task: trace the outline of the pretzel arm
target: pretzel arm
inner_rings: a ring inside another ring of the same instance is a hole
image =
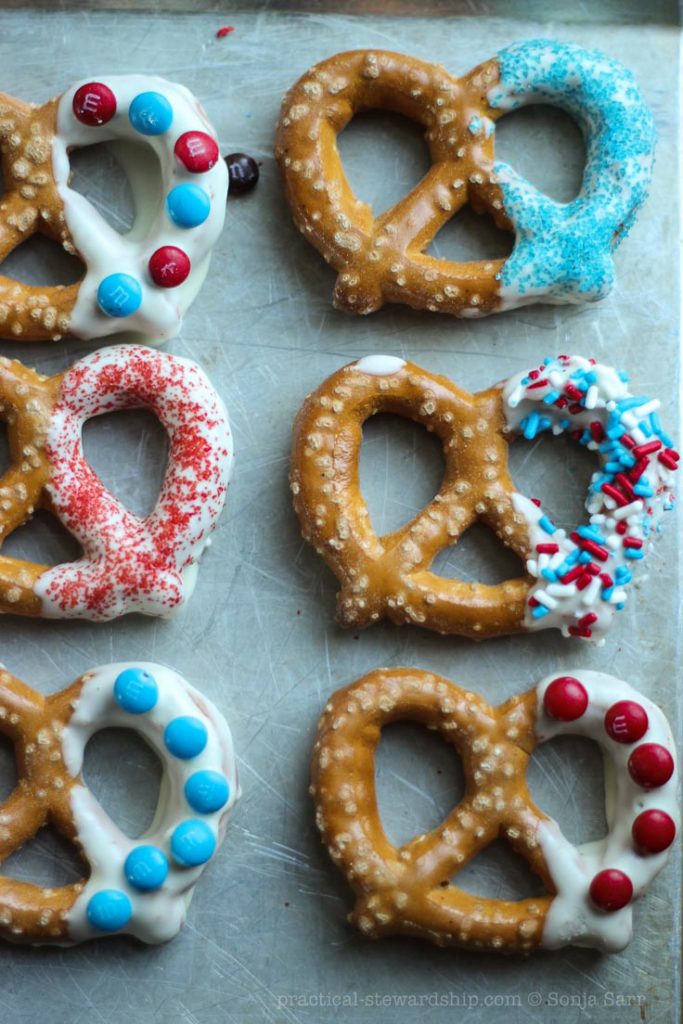
[[[38,803],[33,795],[19,785],[0,806],[0,864],[9,856],[14,853],[33,837],[44,824],[47,819],[47,805]],[[4,880],[0,877],[0,883]],[[10,884],[15,880],[9,880]]]

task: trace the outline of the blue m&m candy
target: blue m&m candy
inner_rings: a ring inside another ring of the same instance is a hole
[[[189,805],[196,811],[207,814],[217,811],[227,803],[229,796],[229,786],[226,777],[218,772],[210,770],[199,770],[189,777],[185,784],[184,792]]]
[[[203,751],[207,743],[208,735],[205,725],[198,719],[191,716],[181,716],[172,720],[167,726],[164,732],[164,742],[170,753],[181,759],[189,759],[195,757]]]
[[[167,857],[158,847],[151,845],[143,845],[133,849],[128,855],[124,864],[124,873],[131,886],[142,891],[152,891],[158,889],[164,882],[168,874],[169,866]]]
[[[87,904],[86,915],[89,922],[96,929],[106,932],[114,932],[119,930],[127,924],[132,916],[132,905],[127,895],[123,891],[112,889],[98,891],[92,897]]]
[[[171,837],[171,852],[175,861],[182,867],[195,867],[205,863],[209,860],[215,851],[216,841],[213,831],[205,822],[195,819],[189,819],[177,826]]]
[[[155,136],[165,133],[169,128],[173,120],[173,109],[167,98],[161,93],[151,91],[138,94],[130,104],[128,114],[130,122],[136,131],[148,136]]]
[[[142,714],[149,711],[156,705],[158,698],[158,687],[156,681],[152,675],[143,669],[134,667],[126,669],[117,676],[114,687],[114,696],[117,703],[122,709],[132,714]]]
[[[103,279],[100,284],[97,291],[97,301],[100,308],[106,315],[118,318],[128,317],[138,310],[142,302],[142,289],[140,283],[132,276],[122,273],[114,273]]]
[[[211,203],[208,194],[200,187],[194,184],[183,184],[177,186],[170,191],[167,197],[167,207],[169,215],[176,225],[185,228],[195,227],[203,223],[209,215]]]

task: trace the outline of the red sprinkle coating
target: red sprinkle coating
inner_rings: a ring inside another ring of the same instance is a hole
[[[658,451],[663,447],[661,440],[655,439],[640,445],[639,445],[633,449],[633,456],[639,459]]]
[[[197,559],[224,505],[230,466],[229,427],[220,401],[199,367],[185,360],[140,346],[126,345],[101,350],[77,362],[65,375],[45,446],[53,470],[49,490],[56,514],[83,546],[83,556],[76,561],[55,566],[39,579],[44,582],[43,600],[50,600],[65,616],[104,619],[136,609],[152,614],[167,614],[186,599],[182,571]],[[147,407],[157,415],[169,434],[168,468],[155,509],[143,519],[131,514],[108,490],[83,456],[82,425],[87,419],[110,411]]]
[[[216,35],[217,38],[223,38],[229,35],[235,30],[235,26],[222,26],[217,30]]]
[[[628,499],[615,487],[608,483],[604,483],[601,488],[602,492],[613,498],[617,503],[619,505],[623,507],[630,503]]]

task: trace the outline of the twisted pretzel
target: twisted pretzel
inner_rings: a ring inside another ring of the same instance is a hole
[[[0,358],[0,416],[7,422],[11,465],[0,481],[0,542],[42,507],[56,515],[82,545],[83,555],[77,561],[51,567],[0,555],[0,612],[57,618],[110,619],[129,611],[168,616],[188,599],[194,587],[196,566],[224,504],[231,467],[232,451],[227,416],[221,401],[196,363],[136,345],[105,348],[77,362],[67,373],[48,379],[15,361]],[[169,465],[155,509],[142,519],[127,511],[105,487],[84,458],[81,436],[84,421],[103,412],[145,406],[152,408],[166,428],[170,439]]]
[[[354,51],[335,55],[304,74],[283,99],[275,150],[296,225],[338,272],[333,304],[349,313],[368,314],[389,301],[459,316],[480,316],[534,301],[563,302],[595,301],[608,293],[615,277],[611,254],[627,231],[645,197],[651,174],[655,137],[653,120],[629,71],[600,53],[542,39],[515,44],[456,80],[442,68],[401,54],[382,51]],[[386,108],[422,124],[433,164],[424,178],[401,201],[377,217],[355,196],[344,173],[335,138],[360,110]],[[527,103],[548,103],[565,109],[576,118],[586,138],[587,159],[581,192],[570,204],[560,204],[543,195],[508,165],[494,159],[495,121],[509,111]],[[498,226],[515,232],[515,248],[507,260],[452,262],[425,253],[441,227],[466,204],[491,215]]]
[[[7,191],[0,199],[0,263],[33,233],[40,232],[81,258],[86,269],[81,281],[69,286],[30,286],[0,275],[0,333],[16,341],[58,340],[64,335],[90,339],[133,330],[139,340],[162,341],[178,333],[183,315],[200,288],[207,271],[211,249],[223,227],[228,179],[212,128],[192,94],[183,87],[152,76],[109,76],[105,81],[77,83],[62,96],[37,108],[0,92],[0,166]],[[128,234],[122,237],[84,196],[70,187],[69,151],[101,142],[115,144],[117,157],[128,174],[136,206],[136,222]],[[162,174],[162,193],[158,195],[158,166]]]
[[[537,687],[494,708],[478,696],[434,674],[403,667],[374,671],[332,696],[320,720],[312,757],[312,786],[318,828],[332,858],[354,890],[358,901],[349,919],[369,938],[400,934],[424,938],[437,944],[504,952],[527,951],[576,943],[613,951],[624,948],[632,936],[632,899],[640,895],[662,868],[678,822],[672,737],[662,711],[623,682],[596,672],[582,672],[576,677],[546,678]],[[397,848],[387,839],[379,815],[375,787],[374,757],[382,726],[398,720],[412,720],[438,731],[461,757],[465,779],[464,797],[437,828]],[[606,774],[609,833],[603,842],[575,849],[531,798],[525,778],[530,755],[537,744],[564,731],[588,736],[601,744],[614,769],[614,780]],[[505,838],[542,881],[548,895],[516,901],[481,898],[459,889],[450,879],[498,837]],[[638,722],[637,737],[647,741],[635,748],[633,723]]]
[[[560,628],[564,635],[602,641],[618,610],[624,607],[633,566],[644,555],[662,513],[673,506],[672,485],[679,458],[657,417],[658,401],[629,394],[626,375],[581,357],[559,357],[474,396],[399,357],[369,356],[347,366],[329,377],[304,403],[294,425],[290,483],[304,538],[313,544],[342,583],[336,610],[341,625],[361,629],[383,618],[477,639],[525,630]],[[378,538],[360,490],[359,461],[363,422],[378,412],[392,413],[418,421],[441,440],[445,463],[444,477],[436,497],[402,528]],[[598,454],[601,468],[592,478],[586,502],[590,521],[568,534],[555,526],[537,502],[518,493],[507,469],[507,446],[516,435],[531,439],[544,430],[570,431],[572,437]],[[442,578],[429,569],[438,551],[453,545],[475,521],[482,521],[525,562],[526,576],[493,585]]]
[[[170,940],[182,926],[196,881],[224,834],[228,816],[239,794],[229,728],[216,708],[178,675],[160,665],[114,664],[90,671],[63,691],[46,698],[5,671],[0,672],[0,731],[14,742],[19,777],[14,791],[0,807],[0,864],[49,822],[77,848],[90,874],[77,883],[49,889],[0,875],[0,936],[16,942],[69,944],[112,932],[128,932],[149,943]],[[84,783],[80,774],[86,742],[95,731],[115,726],[136,729],[158,753],[164,769],[159,805],[150,831],[132,840],[116,826]]]

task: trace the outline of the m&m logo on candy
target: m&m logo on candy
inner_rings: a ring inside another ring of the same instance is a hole
[[[123,273],[114,273],[102,280],[97,291],[97,301],[101,311],[110,317],[123,318],[130,316],[138,310],[142,302],[142,290],[138,281],[130,275]]]
[[[643,737],[648,728],[648,717],[644,707],[633,701],[626,700],[617,702],[609,708],[605,715],[604,723],[606,731],[611,738],[617,742],[627,744],[635,742]]]
[[[220,154],[217,144],[211,136],[201,131],[189,131],[182,134],[176,142],[174,149],[175,156],[190,173],[203,173],[208,171],[218,162]]]
[[[100,126],[110,121],[115,115],[117,108],[117,103],[115,95],[109,87],[102,83],[96,82],[91,82],[80,87],[76,92],[73,99],[73,111],[76,118],[82,123],[90,127]]]
[[[183,283],[189,275],[191,268],[191,261],[185,252],[176,246],[166,245],[156,250],[151,257],[148,265],[151,278],[157,286],[164,288],[171,288],[176,287]]]

